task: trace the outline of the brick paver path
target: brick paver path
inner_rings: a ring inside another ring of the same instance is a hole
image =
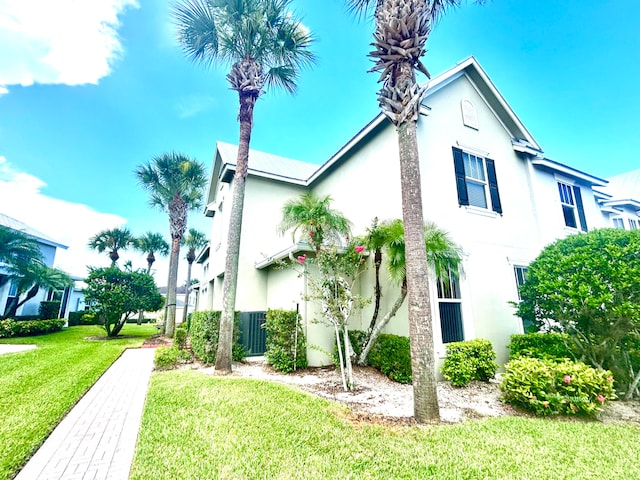
[[[117,479],[124,480],[128,478],[132,461],[149,380],[153,367],[154,349],[128,349],[103,375],[61,422],[18,475],[15,480],[80,480]]]

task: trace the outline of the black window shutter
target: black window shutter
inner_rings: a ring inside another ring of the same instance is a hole
[[[583,231],[587,232],[588,230],[585,213],[584,211],[581,193],[580,187],[574,185],[573,188],[575,200],[581,227]]]
[[[458,198],[459,205],[469,205],[469,201],[466,183],[464,168],[464,163],[461,149],[452,146],[454,161],[454,165]]]
[[[494,211],[501,214],[503,213],[501,205],[498,187],[494,160],[486,158],[486,164],[489,189],[493,212]]]

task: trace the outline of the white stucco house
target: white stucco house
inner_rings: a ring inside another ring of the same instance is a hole
[[[41,289],[36,296],[28,301],[17,310],[17,315],[37,315],[39,310],[40,302],[48,300],[57,300],[61,301],[60,318],[68,318],[69,312],[84,310],[84,295],[82,291],[82,279],[73,276],[74,285],[58,292],[45,289]],[[67,249],[67,246],[55,241],[55,240],[20,221],[0,213],[0,225],[23,233],[35,239],[41,251],[45,265],[53,267],[57,249]],[[16,294],[16,286],[12,281],[0,282],[0,311],[4,313],[10,301]],[[0,281],[6,276],[6,267],[0,262]]]
[[[465,251],[464,275],[449,288],[438,288],[434,278],[431,287],[436,355],[444,358],[446,342],[482,338],[492,341],[501,363],[506,361],[510,335],[524,330],[510,303],[518,300],[518,288],[528,265],[548,242],[595,228],[615,226],[622,216],[625,228],[637,227],[640,192],[626,198],[607,188],[608,181],[546,157],[543,150],[474,58],[470,57],[431,80],[422,101],[418,129],[424,216],[450,234]],[[393,124],[379,114],[321,166],[251,150],[243,216],[236,309],[245,312],[263,312],[270,308],[299,309],[309,344],[318,347],[309,349],[308,355],[311,366],[331,363],[325,352],[333,351],[333,331],[318,321],[317,306],[303,300],[307,280],[292,269],[274,268],[274,262],[310,249],[304,244],[294,244],[291,235],[279,236],[276,231],[284,202],[310,190],[319,196],[331,195],[332,206],[352,221],[354,235],[363,234],[375,216],[381,220],[402,218],[397,138]],[[210,243],[197,259],[202,266],[198,309],[220,309],[230,205],[237,149],[232,145],[217,143],[205,215],[212,218]],[[408,336],[406,304],[385,331]],[[351,328],[366,329],[371,318],[372,305],[351,316]],[[357,294],[372,296],[374,269],[369,268],[360,278]],[[398,288],[390,284],[383,273],[383,311],[388,310],[396,297]]]

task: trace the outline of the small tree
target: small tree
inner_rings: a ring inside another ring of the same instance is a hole
[[[619,390],[627,392],[625,397],[629,398],[636,392],[640,376],[640,363],[637,356],[640,344],[640,289],[637,282],[640,277],[640,231],[628,231],[613,229],[600,229],[585,234],[573,235],[557,241],[546,247],[529,267],[527,279],[521,289],[521,301],[518,305],[517,314],[524,320],[533,321],[552,329],[557,329],[568,334],[582,360],[601,370],[613,370]]]
[[[91,305],[91,311],[100,321],[109,337],[117,336],[129,317],[139,310],[152,311],[158,311],[164,304],[164,299],[158,289],[152,276],[142,271],[123,271],[115,267],[103,268],[95,268],[89,267],[89,275],[86,281],[88,285],[84,291],[87,302]]]
[[[362,252],[364,248],[351,242],[345,250],[341,251],[335,246],[321,249],[314,259],[310,259],[308,263],[317,266],[318,275],[308,275],[309,291],[305,299],[317,301],[321,305],[322,319],[334,327],[338,352],[338,357],[344,391],[352,389],[355,385],[353,377],[352,364],[352,357],[354,353],[350,343],[348,332],[348,320],[352,313],[366,304],[368,300],[358,295],[353,293],[353,285],[356,279],[359,267],[363,262]],[[303,265],[307,264],[306,255],[298,257],[298,261]]]

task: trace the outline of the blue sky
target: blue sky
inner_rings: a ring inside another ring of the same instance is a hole
[[[84,264],[107,265],[107,258],[89,254],[84,247],[89,237],[99,230],[125,224],[137,235],[152,230],[168,235],[167,216],[148,207],[146,194],[137,184],[133,172],[136,166],[163,152],[180,151],[205,163],[210,169],[216,141],[238,143],[237,98],[225,83],[226,66],[207,69],[189,62],[178,47],[169,14],[170,2],[151,0],[102,0],[98,2],[75,2],[71,0],[1,0],[0,5],[0,211],[18,219],[70,246],[59,258],[59,266],[77,275],[84,274]],[[640,64],[640,31],[635,24],[640,15],[640,2],[625,0],[602,2],[493,0],[482,6],[468,3],[444,16],[431,36],[424,62],[434,76],[473,54],[550,158],[605,178],[640,167],[636,154],[630,148],[640,132],[640,94],[636,83]],[[377,114],[376,75],[365,72],[373,64],[366,58],[373,26],[349,14],[341,0],[295,0],[295,10],[318,39],[314,47],[319,63],[301,75],[297,96],[269,91],[256,105],[252,148],[288,157],[320,164]],[[208,232],[208,221],[193,211],[189,223]],[[158,283],[165,284],[166,261],[158,260]],[[142,255],[122,255],[143,267]]]

